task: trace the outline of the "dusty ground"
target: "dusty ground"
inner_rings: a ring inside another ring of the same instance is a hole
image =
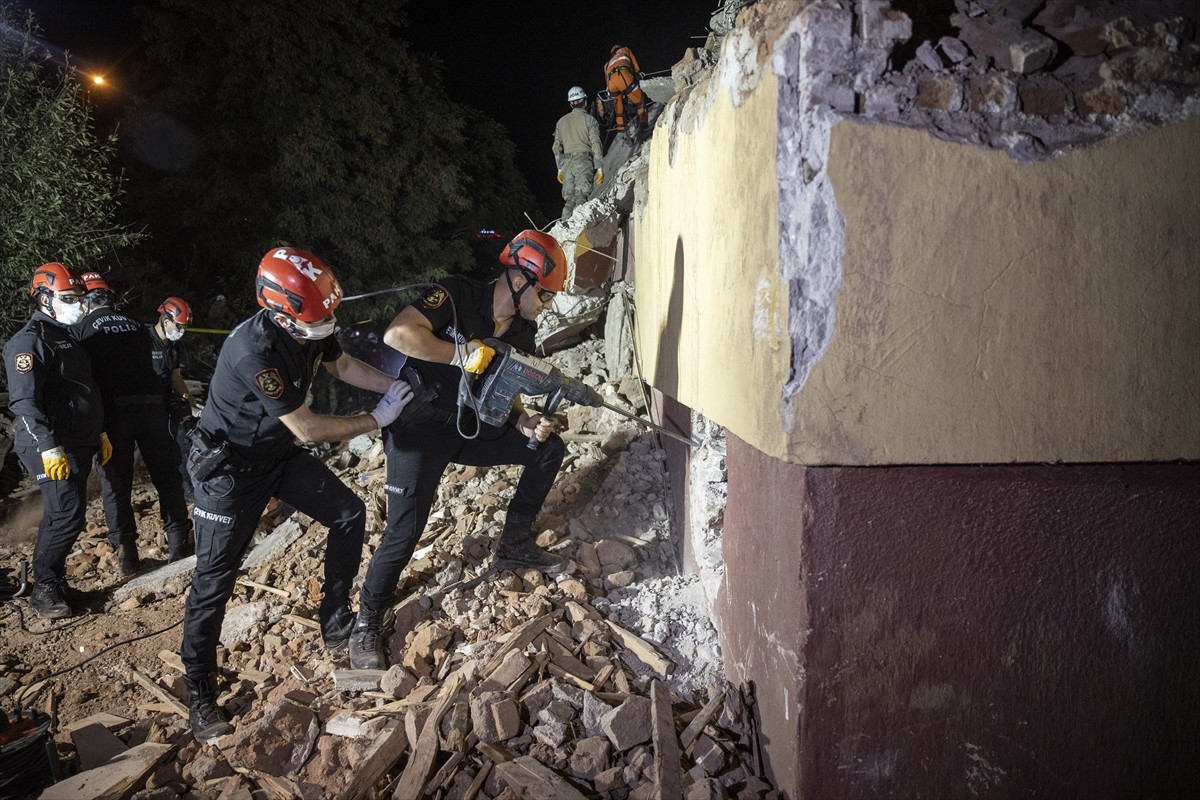
[[[663,452],[646,429],[605,409],[570,408],[567,459],[537,524],[540,543],[571,558],[569,572],[555,578],[491,570],[489,558],[519,471],[514,468],[449,468],[424,537],[396,595],[401,602],[387,648],[405,692],[431,692],[448,674],[465,671],[497,651],[512,630],[540,616],[557,615],[556,633],[587,666],[612,676],[594,695],[611,705],[649,688],[652,680],[669,686],[679,729],[718,691],[731,696],[721,723],[705,729],[728,753],[702,769],[697,755],[686,755],[680,769],[693,768],[690,797],[765,797],[771,793],[740,761],[751,756],[745,717],[721,674],[719,649],[699,579],[679,576],[668,517]],[[185,580],[154,582],[181,565],[164,566],[166,547],[153,490],[143,480],[134,494],[144,568],[133,592],[118,575],[97,492],[89,506],[87,527],[68,560],[68,577],[83,615],[59,622],[32,618],[22,598],[0,605],[0,708],[11,711],[17,704],[49,713],[67,774],[82,767],[66,726],[101,712],[130,720],[113,728],[127,746],[147,741],[171,744],[173,754],[150,777],[137,797],[337,796],[330,788],[348,780],[354,769],[353,748],[329,743],[340,738],[319,734],[304,767],[258,763],[242,741],[202,748],[193,741],[182,718],[166,709],[135,677],[134,670],[182,698],[178,669],[167,663],[179,648]],[[348,712],[386,715],[388,699],[378,692],[348,691],[334,682],[346,656],[326,652],[314,627],[302,623],[315,617],[325,529],[285,507],[271,509],[259,525],[260,538],[289,525],[296,539],[267,562],[246,572],[231,602],[220,656],[225,672],[223,700],[244,740],[261,720],[301,696],[320,724]],[[572,766],[599,733],[562,703],[555,720],[528,699],[536,690],[526,687],[521,732],[502,743],[514,753],[530,753],[595,796],[638,799],[654,775],[645,746],[616,748],[585,774]],[[382,455],[378,438],[361,437],[350,444],[317,451],[367,501],[370,517],[364,569],[383,522]],[[0,568],[12,568],[32,551],[41,498],[25,484],[6,502],[0,542]],[[620,394],[604,373],[601,344],[587,341],[555,357],[566,373],[587,378],[610,402],[635,410],[641,399]],[[470,796],[470,781],[487,777],[473,797],[510,797],[477,754],[447,775],[437,796]],[[637,635],[670,662],[666,670],[647,664],[613,638],[604,619]],[[581,705],[578,688],[554,689]],[[402,758],[384,777],[396,781],[405,762]],[[557,684],[543,668],[541,685]]]

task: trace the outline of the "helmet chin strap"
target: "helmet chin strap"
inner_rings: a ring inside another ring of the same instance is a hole
[[[505,272],[506,279],[513,301],[513,310],[514,316],[519,316],[520,312],[520,299],[521,295],[530,285],[528,278],[524,285],[519,289],[515,289],[512,284],[511,276],[512,270],[508,268]]]

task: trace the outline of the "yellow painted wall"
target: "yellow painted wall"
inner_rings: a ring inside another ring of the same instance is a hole
[[[639,347],[650,382],[772,456],[803,464],[857,464],[1139,461],[1200,458],[1200,119],[1126,137],[1043,162],[1021,165],[1001,152],[948,143],[918,131],[840,121],[833,130],[827,169],[845,225],[844,283],[836,305],[836,332],[829,350],[795,398],[784,397],[790,353],[786,286],[780,282],[776,152],[776,80],[768,74],[736,110],[723,90],[690,133],[655,130],[645,204],[635,216],[636,293]]]

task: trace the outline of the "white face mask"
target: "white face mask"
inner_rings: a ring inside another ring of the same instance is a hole
[[[173,330],[173,331],[166,333],[166,339],[173,342],[179,340],[184,336],[184,331],[177,329]]]
[[[292,320],[288,329],[293,335],[305,340],[314,341],[325,339],[334,333],[336,328],[336,317],[328,320],[311,324],[296,320]]]
[[[52,300],[51,307],[55,320],[64,325],[69,326],[79,323],[85,315],[84,305],[82,302],[70,303],[63,303],[57,295]]]

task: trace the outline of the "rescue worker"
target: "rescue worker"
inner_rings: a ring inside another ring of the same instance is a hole
[[[572,109],[556,122],[552,148],[557,168],[557,180],[562,186],[562,196],[565,202],[562,219],[566,221],[576,207],[588,199],[593,186],[602,184],[604,179],[602,164],[602,144],[597,120],[586,110],[587,96],[582,87],[572,86],[566,96]]]
[[[192,320],[192,310],[186,300],[177,296],[168,296],[158,307],[159,316],[151,331],[153,366],[162,383],[171,436],[175,440],[180,456],[180,471],[186,502],[194,502],[191,480],[186,468],[186,458],[190,443],[188,434],[195,423],[195,413],[199,412],[199,404],[188,388],[181,371],[182,359],[180,342]]]
[[[365,503],[320,460],[296,444],[297,439],[310,442],[340,442],[390,424],[411,398],[409,386],[344,353],[333,334],[342,290],[331,269],[312,253],[289,247],[271,249],[260,261],[256,279],[257,302],[263,309],[235,327],[221,349],[201,416],[193,433],[188,465],[194,482],[197,562],[186,604],[181,652],[189,698],[189,723],[197,740],[206,741],[232,732],[232,727],[216,700],[216,651],[227,602],[232,592],[239,564],[266,505],[274,496],[328,528],[322,598],[318,613],[325,646],[330,650],[344,648],[355,619],[349,607],[350,590],[360,562],[366,519]],[[372,412],[345,417],[315,414],[304,402],[318,367],[323,364],[334,377],[353,386],[384,394]]]
[[[382,669],[381,635],[383,617],[424,528],[442,475],[449,462],[478,466],[518,464],[524,467],[510,503],[493,562],[497,569],[535,569],[551,574],[564,570],[564,559],[535,545],[532,525],[556,477],[566,449],[561,437],[553,433],[553,418],[525,412],[519,399],[506,426],[479,425],[477,437],[474,415],[457,420],[457,392],[463,365],[479,373],[486,367],[490,349],[478,340],[487,337],[497,338],[525,352],[533,351],[537,317],[564,287],[566,267],[564,251],[552,235],[529,229],[517,235],[500,253],[501,276],[486,283],[462,277],[450,277],[399,312],[385,332],[384,343],[407,355],[405,371],[419,397],[434,394],[431,402],[417,403],[397,422],[383,431],[387,460],[387,524],[360,588],[358,619],[350,640],[350,662],[352,669]],[[527,446],[532,433],[541,444],[535,450]]]
[[[13,445],[25,469],[32,475],[43,497],[43,512],[33,553],[34,584],[28,604],[39,617],[55,619],[71,616],[73,611],[64,595],[66,558],[85,525],[86,491],[93,458],[98,454],[100,465],[105,465],[113,451],[103,428],[103,411],[100,390],[93,378],[91,359],[75,339],[71,328],[84,318],[83,284],[78,274],[61,263],[51,262],[36,268],[31,279],[30,292],[35,308],[30,319],[3,347],[9,394],[9,407],[16,416]]]
[[[635,55],[629,47],[615,44],[611,49],[609,58],[604,67],[607,90],[611,96],[614,104],[616,130],[625,132],[630,141],[636,145],[647,125],[648,114],[646,98],[640,84],[643,75]]]
[[[119,551],[119,571],[126,577],[136,573],[140,565],[137,543],[138,531],[132,503],[135,450],[139,452],[159,498],[159,512],[168,541],[168,561],[176,561],[190,553],[191,526],[179,472],[179,452],[169,433],[167,413],[159,379],[153,368],[152,339],[146,325],[114,310],[116,296],[110,284],[97,271],[83,273],[87,314],[78,327],[80,344],[91,356],[93,373],[103,399],[106,427],[113,446],[112,458],[99,470],[109,542]]]

